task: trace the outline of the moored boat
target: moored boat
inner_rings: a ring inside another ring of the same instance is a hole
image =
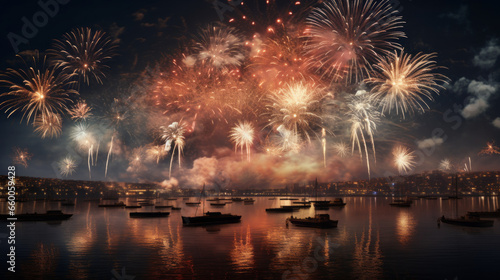
[[[126,206],[124,202],[120,201],[121,202],[116,202],[112,204],[99,204],[98,207],[124,207]]]
[[[7,221],[7,218],[14,218],[18,219],[15,221],[49,221],[66,220],[70,218],[73,214],[65,214],[61,212],[63,211],[57,210],[49,210],[45,212],[47,213],[33,213],[17,214],[14,216],[12,216],[8,214],[4,214],[0,215],[0,220],[3,221]]]
[[[130,212],[130,214],[129,214],[131,218],[148,218],[161,217],[165,217],[169,216],[170,212]]]
[[[285,212],[286,213],[292,212],[295,210],[292,208],[267,208],[266,211],[267,212],[281,213]]]
[[[207,212],[202,216],[194,216],[192,217],[182,216],[183,226],[199,226],[206,225],[217,224],[236,223],[241,221],[241,215],[223,214],[220,212]]]
[[[412,201],[394,201],[389,204],[389,205],[397,207],[410,207],[412,203],[410,202]]]
[[[459,218],[447,218],[443,215],[444,216],[440,217],[438,221],[449,224],[461,226],[474,227],[492,227],[494,222],[493,220],[481,220],[479,217],[475,216],[465,215],[467,216],[462,216]]]
[[[290,221],[293,224],[297,226],[305,227],[324,228],[332,228],[337,227],[338,221],[339,220],[331,220],[329,214],[316,214],[315,217],[301,218],[291,217],[286,220]]]

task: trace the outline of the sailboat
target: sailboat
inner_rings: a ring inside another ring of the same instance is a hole
[[[291,217],[287,218],[287,223],[288,225],[288,221],[295,225],[296,226],[304,227],[325,228],[332,228],[337,227],[338,223],[338,220],[331,220],[329,214],[316,214],[316,206],[315,209],[315,216],[313,217],[301,218],[294,217],[293,214]],[[315,184],[317,188],[317,178]]]
[[[199,226],[216,224],[237,223],[241,221],[241,215],[223,214],[220,212],[211,212],[209,211],[200,216],[196,216],[196,212],[195,212],[195,216],[190,217],[182,216],[182,221],[184,226]],[[205,186],[204,184],[200,196],[200,200],[199,204],[204,191]],[[203,204],[203,208],[202,212],[204,212],[204,201]]]
[[[458,217],[458,202],[455,202],[455,214],[457,218],[447,218],[443,215],[442,217],[438,218],[438,223],[441,222],[449,224],[462,226],[473,227],[492,227],[494,222],[493,220],[481,220],[479,216],[470,215],[469,213],[464,216],[462,216]],[[456,193],[455,198],[458,198],[458,175],[455,186],[456,188]]]
[[[456,188],[456,194],[453,196],[448,196],[449,199],[461,199],[463,198],[458,196],[458,192]],[[455,178],[455,186],[458,186],[458,175],[456,175]],[[453,176],[452,178],[452,184],[453,182]]]

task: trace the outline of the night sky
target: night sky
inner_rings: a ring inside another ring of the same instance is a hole
[[[377,147],[377,163],[372,162],[372,178],[398,172],[390,163],[390,155],[394,142],[402,143],[421,155],[412,173],[438,169],[440,161],[446,158],[460,169],[472,162],[472,170],[497,170],[500,165],[500,154],[479,154],[489,141],[500,144],[500,104],[499,99],[500,65],[500,22],[498,18],[499,1],[440,1],[390,1],[400,10],[404,23],[403,30],[407,37],[399,41],[406,53],[436,53],[440,72],[451,80],[429,103],[430,110],[412,115],[406,119],[393,115],[387,117],[395,126],[380,125],[375,140]],[[136,85],[145,69],[150,69],[157,62],[181,50],[197,31],[210,23],[219,21],[219,16],[211,1],[92,1],[72,0],[65,4],[59,4],[59,10],[27,43],[19,45],[19,51],[26,54],[38,50],[42,53],[51,47],[53,40],[78,27],[89,27],[107,32],[118,45],[117,54],[107,63],[110,67],[102,84],[80,85],[80,96],[92,106],[94,115],[98,115],[116,98],[127,98],[129,90],[137,92]],[[288,161],[287,165],[299,165],[315,156],[320,163],[302,168],[302,172],[291,171],[293,177],[282,171],[289,168],[281,161],[266,160],[256,155],[254,167],[239,165],[232,166],[240,178],[231,173],[228,163],[235,149],[225,136],[198,133],[186,137],[183,163],[185,170],[178,172],[174,164],[174,181],[168,179],[169,154],[158,164],[150,164],[139,170],[131,170],[127,157],[134,148],[159,139],[149,125],[140,125],[141,119],[133,117],[135,123],[120,132],[120,153],[113,155],[107,178],[103,177],[108,138],[102,141],[96,166],[92,166],[92,180],[121,181],[150,181],[194,185],[210,176],[212,181],[228,182],[228,176],[237,185],[268,185],[310,180],[316,177],[330,181],[367,178],[366,168],[355,152],[351,158],[333,159],[325,173],[319,151],[303,154],[304,160]],[[27,168],[17,164],[17,176],[32,176],[62,178],[57,172],[56,163],[69,154],[74,155],[78,165],[74,173],[66,178],[84,180],[89,178],[86,153],[76,150],[68,135],[74,122],[67,117],[63,118],[62,134],[57,138],[42,138],[33,131],[33,127],[17,113],[8,118],[4,108],[0,117],[0,126],[3,132],[1,143],[1,174],[7,174],[7,166],[12,165],[13,147],[27,148],[33,156]],[[2,71],[13,66],[15,52],[8,38],[9,33],[21,34],[23,16],[31,21],[34,14],[43,9],[34,1],[9,1],[2,5],[0,35],[1,52],[0,67]],[[280,169],[281,180],[265,179],[270,169]],[[224,13],[224,22],[239,14],[236,10]],[[242,30],[247,38],[254,31]]]

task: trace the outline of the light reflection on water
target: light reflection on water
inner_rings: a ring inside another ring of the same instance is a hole
[[[291,202],[258,197],[253,205],[234,202],[222,208],[213,208],[207,203],[204,210],[228,212],[242,215],[242,223],[236,224],[189,228],[183,227],[180,216],[201,213],[201,209],[185,206],[182,200],[173,203],[183,208],[180,212],[172,211],[169,218],[130,219],[128,213],[134,211],[157,211],[152,206],[141,209],[99,208],[96,202],[80,201],[73,207],[62,207],[64,212],[75,213],[70,220],[59,223],[18,223],[16,227],[18,279],[111,279],[113,269],[119,272],[125,267],[127,274],[143,279],[330,279],[334,276],[340,279],[412,279],[431,278],[436,279],[473,278],[479,268],[484,276],[496,273],[496,262],[500,257],[500,219],[496,219],[494,228],[472,229],[443,225],[437,227],[436,218],[442,215],[454,216],[458,207],[460,216],[468,210],[495,210],[499,206],[497,197],[465,198],[461,200],[418,200],[408,209],[393,208],[388,205],[390,198],[348,197],[344,208],[318,212],[330,214],[331,218],[340,220],[338,228],[332,229],[299,228],[292,225],[286,228],[285,219],[291,214],[283,213],[267,214],[264,209]],[[18,204],[18,212],[43,212],[47,209],[61,209],[60,203],[36,201]],[[304,217],[314,215],[314,208],[294,212],[293,216]],[[1,252],[7,252],[6,241],[0,244]],[[0,202],[1,209],[6,209],[6,202]],[[5,253],[0,259],[4,263]]]

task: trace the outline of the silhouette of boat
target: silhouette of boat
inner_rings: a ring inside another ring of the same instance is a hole
[[[172,210],[181,210],[181,207],[172,207],[171,211]]]
[[[116,202],[112,204],[99,204],[98,207],[124,207],[126,206],[124,202],[120,201],[121,202]]]
[[[194,216],[192,217],[182,216],[183,226],[198,226],[215,224],[219,224],[236,223],[241,221],[241,215],[223,214],[220,212],[207,212],[202,216]]]
[[[185,204],[188,206],[196,206],[200,204],[200,202],[186,202]]]
[[[256,201],[254,199],[250,198],[246,198],[243,200],[244,204],[252,204]]]
[[[303,218],[304,219],[299,218],[291,217],[286,220],[290,221],[293,224],[297,226],[304,227],[325,228],[332,228],[337,227],[338,221],[339,220],[331,220],[329,214],[316,214],[314,218],[313,217]]]
[[[495,210],[497,211],[483,211],[472,212],[470,211],[466,213],[470,216],[477,217],[484,217],[491,218],[500,217],[500,209]]]
[[[412,203],[411,201],[394,201],[389,204],[390,206],[401,207],[409,207],[413,204]]]
[[[454,219],[452,218],[446,218],[443,214],[443,216],[439,218],[440,222],[455,225],[471,227],[492,227],[494,222],[493,220],[481,220],[479,217],[475,216],[465,215],[467,216],[462,216],[459,218]]]
[[[327,201],[316,201],[314,204],[315,207],[342,207],[346,205],[342,198],[335,198],[333,202]]]
[[[70,218],[73,214],[65,214],[60,210],[49,210],[44,214],[38,213],[34,213],[16,214],[15,216],[7,215],[9,214],[4,214],[0,215],[0,220],[5,221],[9,218],[17,218],[17,221],[51,221],[66,220]]]
[[[236,197],[237,198],[232,198],[232,201],[235,202],[241,202],[244,200],[242,198]]]
[[[128,205],[124,207],[127,208],[135,208],[133,209],[138,208],[142,208],[142,206],[140,205]]]
[[[295,210],[292,208],[266,208],[266,212],[281,213],[287,213],[292,212]]]
[[[165,217],[169,216],[170,212],[130,212],[130,214],[129,214],[131,218],[150,218],[161,217]]]
[[[211,206],[222,207],[226,205],[226,203],[224,202],[213,202],[215,203],[210,203]]]

